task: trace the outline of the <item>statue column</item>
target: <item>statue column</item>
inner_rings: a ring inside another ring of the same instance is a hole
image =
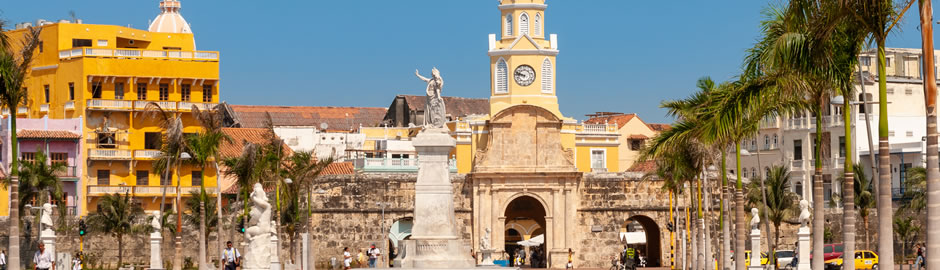
[[[156,270],[163,270],[162,255],[161,257],[162,237],[159,232],[152,232],[150,235],[150,265],[149,269]]]
[[[798,249],[798,261],[797,270],[811,270],[810,251],[810,237],[811,235],[809,227],[803,226],[799,228],[798,234],[798,242],[799,240]]]

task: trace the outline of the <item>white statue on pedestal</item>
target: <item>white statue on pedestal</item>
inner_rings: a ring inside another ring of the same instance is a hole
[[[799,220],[802,228],[803,227],[808,227],[808,226],[810,219],[810,211],[808,210],[809,206],[809,202],[805,200],[801,200],[799,204],[800,204],[801,211],[800,213]]]
[[[150,269],[163,269],[163,265],[161,253],[161,245],[162,239],[161,228],[162,228],[161,221],[161,216],[160,212],[155,212],[153,216],[151,216],[151,226],[153,230],[150,234]]]
[[[251,218],[249,223],[250,227],[245,230],[249,241],[249,251],[246,255],[244,269],[270,269],[269,258],[272,253],[270,241],[270,237],[273,231],[271,217],[271,206],[261,184],[256,182],[250,195],[250,199],[253,204],[250,214]]]
[[[42,224],[41,231],[42,234],[55,235],[52,229],[54,225],[52,217],[53,214],[52,205],[48,203],[44,203],[42,206],[42,211],[40,220],[41,226]]]
[[[480,249],[483,250],[488,250],[491,248],[490,243],[491,232],[490,228],[486,228],[483,236],[481,239]]]
[[[759,216],[759,212],[757,208],[752,208],[751,210],[752,218],[750,223],[752,231],[753,230],[759,230],[760,219]]]
[[[441,95],[441,91],[443,86],[443,81],[439,71],[435,68],[432,68],[432,75],[431,79],[423,77],[419,73],[417,69],[415,74],[418,78],[427,83],[426,94],[427,94],[424,115],[424,128],[443,128],[446,121],[445,114],[446,108]]]

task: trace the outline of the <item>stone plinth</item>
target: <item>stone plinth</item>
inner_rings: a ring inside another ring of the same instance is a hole
[[[162,237],[160,233],[156,232],[150,234],[150,267],[147,269],[160,270],[164,269],[163,264],[161,253],[162,244]]]
[[[760,241],[761,233],[759,229],[752,229],[750,234],[751,246],[751,255],[750,262],[748,266],[748,270],[759,270],[763,269],[761,262],[761,248]]]
[[[477,265],[480,266],[485,266],[483,267],[490,266],[495,266],[492,256],[492,254],[496,251],[493,249],[483,249],[485,250],[480,250],[481,262]]]
[[[45,229],[40,234],[40,238],[41,242],[45,245],[45,250],[53,254],[53,258],[55,258],[56,250],[56,237],[55,232],[50,229]]]
[[[279,262],[278,252],[276,247],[279,247],[279,239],[277,238],[277,234],[271,234],[270,239],[271,242],[270,247],[275,247],[268,249],[271,251],[270,258],[270,270],[279,270],[281,269],[280,260]]]
[[[797,235],[798,235],[798,239],[797,270],[810,270],[811,268],[810,254],[811,244],[810,246],[811,236],[810,229],[804,226],[799,228]]]
[[[415,190],[414,225],[412,229],[413,253],[409,252],[403,260],[403,265],[409,265],[415,268],[471,268],[475,266],[475,261],[470,255],[470,248],[459,240],[454,209],[453,186],[450,181],[448,161],[450,153],[456,145],[456,140],[452,138],[447,129],[439,128],[425,128],[415,138],[412,142],[418,153],[419,167]]]

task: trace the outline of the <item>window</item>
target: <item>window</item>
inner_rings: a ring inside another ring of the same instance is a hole
[[[548,94],[552,93],[553,89],[552,62],[548,57],[543,60],[541,71],[541,79],[542,93],[548,93]]]
[[[795,182],[795,183],[793,192],[795,193],[802,198],[803,196],[803,186],[802,181],[799,180]]]
[[[97,82],[92,84],[92,98],[97,99],[101,99],[102,93],[101,84]]]
[[[146,100],[147,98],[147,84],[145,83],[138,83],[137,86],[137,99],[140,100]]]
[[[894,88],[890,88],[890,87],[886,89],[886,93],[889,94],[894,94]]]
[[[870,66],[871,64],[871,57],[867,56],[863,57],[862,56],[861,61],[862,65],[866,66]]]
[[[894,137],[895,135],[895,131],[891,130],[889,130],[889,137]]]
[[[54,153],[50,153],[50,156],[51,164],[57,164],[68,165],[68,160],[67,162],[68,157],[68,153],[60,152],[52,152]]]
[[[114,95],[115,93],[115,99],[122,100],[120,99],[124,99],[124,83],[116,83],[115,86]]]
[[[161,148],[162,144],[162,134],[159,132],[147,132],[143,135],[145,135],[145,142],[144,149],[153,150],[157,150]]]
[[[752,151],[756,151],[757,149],[757,143],[756,138],[751,140],[750,149]]]
[[[74,91],[74,84],[73,82],[69,82],[68,84],[69,92],[69,100],[75,100]]]
[[[100,132],[98,133],[97,134],[97,148],[101,148],[110,149],[116,148],[116,146],[115,133],[111,132]]]
[[[182,86],[181,84],[181,89],[182,101],[186,101],[186,102],[190,101],[191,93],[191,85],[187,84],[183,84]]]
[[[775,134],[773,136],[773,143],[772,147],[773,149],[777,149],[778,147],[778,136],[779,135]]]
[[[869,104],[864,104],[872,100],[872,94],[859,94],[859,101],[863,103],[859,105],[859,113],[865,114],[871,107],[871,105]]]
[[[513,19],[512,14],[507,14],[505,17],[505,33],[506,37],[511,37],[513,34]]]
[[[764,135],[764,149],[770,149],[770,139],[769,135]]]
[[[159,100],[162,101],[167,101],[169,98],[169,88],[168,84],[160,84],[159,87]]]
[[[534,24],[534,35],[537,36],[541,36],[542,34],[541,14],[539,13],[537,13],[535,17]]]
[[[20,156],[21,161],[26,162],[31,162],[35,161],[35,152],[21,152],[21,158]]]
[[[764,177],[769,177],[771,173],[770,169],[769,167],[765,167],[764,173]]]
[[[162,186],[168,186],[172,185],[172,181],[171,180],[165,173],[161,173],[160,175],[161,179],[160,184]]]
[[[499,59],[496,66],[495,85],[495,93],[508,93],[508,65],[504,59]]]
[[[44,85],[44,95],[45,103],[50,103],[50,89],[49,85]]]
[[[633,139],[632,139],[628,142],[630,142],[630,150],[637,151],[638,151],[641,149],[643,140]]]
[[[802,140],[794,140],[793,152],[794,160],[803,160]]]
[[[192,171],[191,174],[192,181],[192,186],[201,186],[203,181],[202,172],[200,171]]]
[[[595,169],[606,169],[605,152],[607,151],[599,149],[594,149],[596,150],[591,150],[591,166],[592,170]]]
[[[909,137],[913,137],[913,131],[906,131],[906,136]]]
[[[913,94],[913,90],[908,88],[909,89],[905,89],[905,95],[911,95]]]
[[[110,170],[97,170],[97,185],[110,185],[110,174],[111,176]]]
[[[213,94],[212,92],[213,90],[211,85],[204,85],[203,87],[203,91],[202,95],[203,99],[203,102],[207,103],[211,103]]]
[[[742,168],[741,174],[743,177],[747,177],[748,173],[748,169],[746,168]]]
[[[757,168],[751,168],[751,179],[757,179],[758,175],[757,177]]]
[[[846,155],[846,143],[845,136],[839,136],[839,156],[840,158],[844,158]]]
[[[885,67],[891,67],[892,58],[886,57],[885,63]]]
[[[88,39],[72,39],[72,47],[91,47],[92,45],[92,40]]]
[[[97,40],[97,46],[100,47],[107,47],[108,45],[108,40]]]
[[[41,54],[44,50],[44,43],[43,41],[39,41],[38,46],[39,51]]]
[[[136,173],[136,185],[139,186],[144,186],[149,185],[149,171],[143,170],[138,170]]]
[[[519,26],[520,28],[520,35],[528,35],[529,31],[529,18],[527,14],[528,13],[522,13],[520,16]]]
[[[902,163],[904,164],[900,164],[900,185],[903,186],[907,183],[906,182],[908,175],[908,170],[912,168],[912,163]]]

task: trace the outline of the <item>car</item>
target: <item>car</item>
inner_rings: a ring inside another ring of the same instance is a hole
[[[761,265],[766,265],[768,262],[768,257],[767,253],[761,252],[761,257],[760,261]],[[751,251],[746,251],[745,254],[745,265],[748,266],[750,265]]]
[[[775,252],[775,255],[777,267],[778,268],[783,268],[788,265],[792,262],[796,254],[793,250],[779,250]]]
[[[879,269],[878,264],[878,256],[875,252],[868,250],[859,250],[855,252],[855,269],[871,269],[875,270]],[[842,269],[843,261],[843,257],[837,258],[825,261],[825,269]]]
[[[844,252],[844,248],[843,244],[839,243],[837,244],[826,244],[824,247],[824,261],[832,260],[833,259],[839,258],[841,257],[843,252]]]

